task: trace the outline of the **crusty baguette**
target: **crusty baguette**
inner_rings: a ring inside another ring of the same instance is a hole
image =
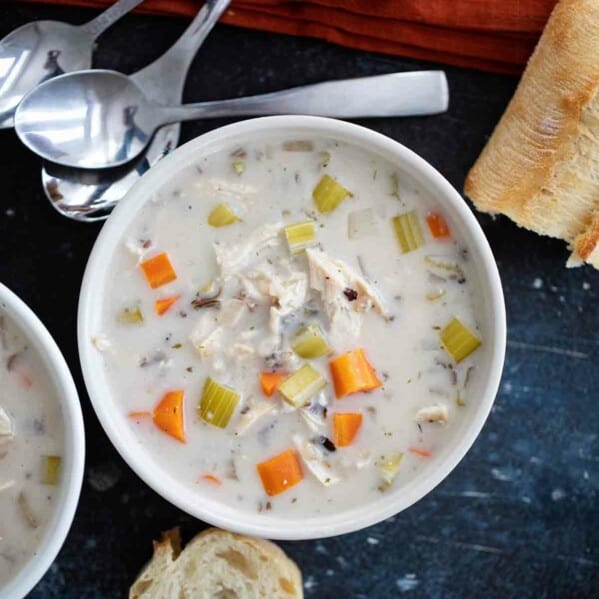
[[[277,545],[265,540],[244,536],[213,528],[199,534],[181,551],[179,529],[175,528],[164,533],[160,542],[154,542],[154,555],[130,588],[129,599],[303,599],[302,577],[298,568]]]
[[[599,0],[561,0],[554,9],[514,96],[483,151],[469,173],[465,185],[465,192],[481,211],[506,214],[519,225],[540,233],[566,240],[573,251],[571,264],[587,261],[599,269],[599,69]]]

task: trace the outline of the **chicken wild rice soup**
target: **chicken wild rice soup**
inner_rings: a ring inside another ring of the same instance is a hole
[[[478,290],[471,274],[469,254],[442,209],[388,162],[353,145],[326,138],[282,139],[273,137],[199,157],[141,207],[113,257],[102,308],[102,326],[89,341],[102,353],[115,404],[140,445],[167,476],[237,509],[289,517],[331,514],[360,505],[407,483],[442,456],[476,398],[469,395],[469,380],[476,375],[478,346],[484,342],[477,327]]]
[[[11,580],[35,554],[46,533],[54,512],[60,488],[60,479],[64,437],[62,413],[57,394],[41,359],[14,322],[0,309],[0,595],[3,586]]]

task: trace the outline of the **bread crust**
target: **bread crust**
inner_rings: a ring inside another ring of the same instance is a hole
[[[484,149],[465,180],[465,192],[481,211],[506,214],[519,225],[537,232],[566,240],[582,260],[593,253],[598,240],[593,223],[599,207],[599,2],[595,0],[561,0],[554,9],[513,98]],[[588,244],[594,244],[590,252]]]
[[[201,554],[207,546],[216,547],[222,545],[238,549],[240,544],[249,545],[259,554],[262,561],[269,564],[281,587],[280,597],[287,599],[303,599],[303,589],[301,572],[296,564],[275,544],[267,540],[241,535],[215,528],[209,528],[196,535],[182,551],[179,527],[163,532],[160,541],[153,542],[154,550],[152,558],[141,571],[129,591],[129,599],[163,598],[165,585],[170,588],[168,578],[172,579],[172,592],[176,592],[177,597],[184,596],[180,587],[175,588],[177,583],[176,578],[177,561],[182,554]],[[154,591],[157,580],[164,580],[167,584],[159,585],[160,591]]]

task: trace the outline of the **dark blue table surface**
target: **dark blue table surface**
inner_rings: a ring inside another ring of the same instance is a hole
[[[599,273],[590,268],[564,269],[567,251],[563,243],[526,232],[507,220],[476,213],[495,254],[504,285],[508,317],[507,358],[499,395],[482,434],[461,464],[433,493],[400,515],[355,534],[319,541],[281,543],[303,570],[306,598],[410,597],[415,598],[519,597],[599,597],[599,409],[599,315]],[[206,525],[184,514],[150,490],[120,458],[101,429],[87,397],[77,357],[75,320],[78,291],[85,264],[100,226],[79,224],[60,217],[49,205],[40,189],[39,160],[22,147],[12,131],[0,131],[0,280],[21,296],[40,316],[64,352],[79,388],[87,432],[87,466],[81,501],[71,532],[58,558],[31,596],[37,599],[56,597],[122,597],[151,552],[151,543],[164,529],[180,524],[187,539]],[[321,80],[427,68],[428,63],[350,50],[318,41],[217,26],[196,59],[186,89],[186,100],[216,99],[269,91]],[[428,118],[368,120],[362,123],[401,142],[431,162],[458,189],[516,87],[515,78],[447,67],[452,102],[447,114]],[[128,16],[101,38],[95,65],[131,72],[161,54],[185,27],[184,20]],[[92,17],[92,11],[1,3],[0,37],[29,20],[51,18],[78,23]],[[186,141],[229,120],[185,124],[182,137]]]

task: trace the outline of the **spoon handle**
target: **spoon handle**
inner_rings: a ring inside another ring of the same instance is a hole
[[[143,1],[144,0],[118,0],[114,4],[90,21],[80,27],[94,39],[98,37],[113,24]]]
[[[163,124],[178,121],[219,117],[284,114],[303,114],[345,118],[424,115],[444,112],[448,106],[448,87],[444,71],[421,71],[389,74],[314,84],[262,95],[162,108],[160,114]]]
[[[178,40],[162,56],[130,77],[140,86],[149,97],[164,101],[165,91],[172,98],[177,98],[168,102],[179,102],[184,85],[186,73],[198,50],[209,33],[230,4],[232,0],[206,0],[202,8]]]

